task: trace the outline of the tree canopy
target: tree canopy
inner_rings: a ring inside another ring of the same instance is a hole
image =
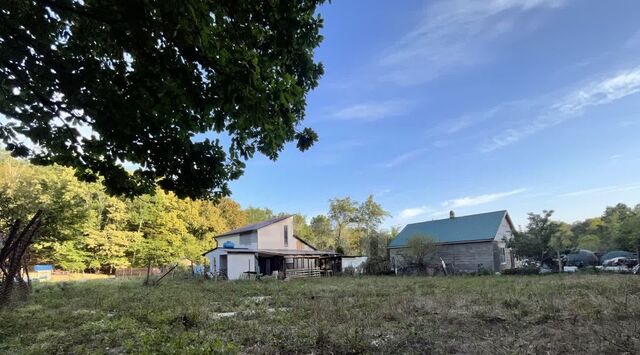
[[[218,201],[181,199],[172,193],[167,193],[160,189],[153,195],[147,194],[131,199],[109,196],[100,184],[79,182],[74,176],[72,169],[58,166],[36,166],[0,154],[0,231],[5,230],[15,219],[28,220],[38,207],[44,211],[42,227],[34,244],[32,262],[45,262],[70,271],[97,270],[111,271],[131,266],[162,265],[185,259],[195,262],[203,261],[201,253],[215,246],[215,236],[245,223],[245,214],[238,203],[227,198]]]
[[[108,193],[132,196],[153,192],[157,185],[182,197],[203,197],[229,195],[228,182],[242,175],[247,160],[259,152],[275,160],[286,143],[295,140],[300,151],[308,149],[318,138],[312,129],[299,127],[305,115],[306,94],[316,86],[323,71],[322,64],[314,62],[313,51],[320,44],[322,19],[314,12],[324,0],[222,1],[191,0],[142,2],[138,1],[89,0],[83,1],[18,0],[0,2],[0,111],[7,119],[0,119],[0,139],[14,156],[28,157],[37,164],[58,164],[76,168],[75,175],[83,181],[96,182],[100,176]],[[125,171],[124,163],[132,164],[134,172]],[[214,138],[203,138],[203,133],[210,133]]]
[[[615,250],[624,250],[639,253],[640,249],[640,204],[632,208],[624,204],[620,203],[614,206],[608,206],[600,217],[589,218],[576,222],[571,225],[561,222],[552,220],[553,211],[543,211],[542,214],[529,213],[529,222],[525,231],[515,233],[514,238],[508,242],[518,257],[540,260],[554,253],[562,252],[572,249],[584,249],[596,252],[603,252]]]

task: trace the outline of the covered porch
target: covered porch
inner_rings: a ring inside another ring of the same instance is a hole
[[[331,276],[341,270],[341,259],[339,254],[327,251],[284,250],[268,250],[264,249],[257,252],[257,268],[256,272],[261,275],[269,276],[277,272],[278,279],[305,277],[318,277]]]

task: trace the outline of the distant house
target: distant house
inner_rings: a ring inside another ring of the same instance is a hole
[[[202,254],[208,259],[211,273],[225,276],[231,280],[238,279],[254,274],[270,275],[277,270],[281,275],[306,274],[313,273],[314,275],[327,274],[340,270],[339,254],[329,251],[320,251],[294,234],[293,216],[286,216],[244,226],[215,237],[218,246]]]
[[[442,258],[448,267],[458,272],[476,272],[483,269],[493,272],[511,268],[515,265],[510,249],[506,247],[505,240],[512,238],[514,227],[507,210],[486,213],[457,217],[456,218],[452,210],[449,218],[410,224],[406,225],[402,230],[390,243],[388,247],[392,264],[395,268],[406,266],[410,261],[407,256],[407,244],[410,239],[415,236],[432,238],[437,244],[436,259]]]

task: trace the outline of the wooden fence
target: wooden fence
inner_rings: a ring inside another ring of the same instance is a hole
[[[289,278],[293,278],[314,277],[318,277],[322,276],[322,270],[317,268],[302,268],[300,269],[287,269],[286,272],[286,277]]]
[[[147,272],[147,267],[141,268],[135,268],[117,269],[115,273],[115,277],[133,277],[146,276]],[[163,274],[161,268],[151,268],[150,275],[155,276]]]

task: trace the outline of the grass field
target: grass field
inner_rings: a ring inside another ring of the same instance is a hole
[[[580,353],[607,354],[636,353],[640,347],[640,278],[627,275],[552,275],[548,276],[423,277],[348,277],[286,281],[218,282],[188,279],[169,279],[154,287],[143,287],[140,280],[107,280],[37,285],[31,298],[18,309],[0,312],[0,353],[12,354],[33,353],[231,353],[359,353],[368,352],[391,353],[489,353],[494,354],[551,353]]]

